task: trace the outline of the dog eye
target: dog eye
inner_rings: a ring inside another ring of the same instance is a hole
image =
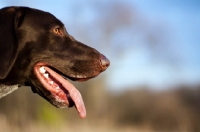
[[[53,32],[57,34],[60,34],[60,29],[59,28],[55,28],[54,30],[53,28]]]

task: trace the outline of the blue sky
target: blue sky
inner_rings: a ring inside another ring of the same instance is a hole
[[[152,22],[156,24],[162,22],[167,24],[169,32],[168,36],[170,40],[169,44],[173,46],[173,52],[179,53],[172,57],[178,57],[176,65],[170,64],[167,60],[162,60],[159,62],[151,62],[148,58],[145,48],[141,48],[138,54],[134,56],[136,60],[140,59],[144,61],[132,63],[131,62],[129,57],[132,55],[129,51],[124,63],[127,64],[125,70],[120,72],[125,75],[132,74],[132,76],[129,81],[126,82],[127,78],[124,76],[120,76],[123,84],[116,84],[116,87],[120,85],[126,86],[127,85],[150,85],[154,89],[160,89],[167,88],[171,86],[182,84],[186,84],[193,85],[198,84],[200,81],[200,27],[199,25],[200,21],[200,1],[195,1],[185,0],[181,1],[175,0],[150,0],[152,1],[144,0],[137,0],[132,1],[135,5],[138,11],[146,17]],[[128,65],[131,65],[135,67],[129,67]]]
[[[67,28],[69,33],[70,33],[81,41],[87,43],[96,48],[106,55],[111,61],[111,65],[105,74],[107,75],[107,84],[110,89],[119,90],[126,88],[131,88],[142,85],[147,85],[155,89],[162,89],[181,84],[189,84],[194,85],[200,83],[200,25],[200,1],[196,0],[118,0],[116,1],[119,2],[130,8],[134,15],[135,11],[138,15],[140,20],[140,28],[144,28],[143,35],[145,31],[151,31],[150,33],[154,31],[163,32],[164,36],[160,42],[164,43],[157,46],[156,54],[154,54],[154,50],[149,49],[148,45],[148,41],[144,41],[143,36],[138,32],[134,30],[130,30],[135,24],[130,24],[125,28],[114,30],[111,41],[107,42],[103,41],[98,43],[94,40],[97,40],[101,33],[106,33],[106,31],[102,31],[94,25],[94,22],[105,19],[102,14],[109,10],[109,5],[115,4],[115,0],[99,0],[91,2],[93,0],[70,0],[66,1],[62,0],[53,1],[45,0],[36,0],[32,1],[22,0],[2,0],[0,3],[0,7],[14,5],[29,6],[50,12],[63,21]],[[115,47],[121,48],[126,47],[121,55],[117,56],[118,52]],[[86,28],[80,29],[77,26],[86,25]],[[114,43],[112,44],[108,44],[108,48],[100,48],[106,45],[106,43]],[[83,35],[78,34],[77,30],[83,31]],[[88,36],[84,36],[84,32],[88,33]],[[130,21],[134,23],[134,20]],[[91,30],[88,32],[88,28]]]
[[[154,70],[155,71],[162,69],[160,73],[158,71],[158,76],[154,78],[160,83],[157,83],[159,86],[164,85],[166,86],[167,84],[171,85],[180,84],[196,84],[200,82],[200,36],[199,38],[200,32],[200,25],[199,27],[200,19],[200,1],[196,0],[162,0],[164,1],[154,0],[150,3],[142,2],[138,0],[137,5],[140,11],[144,13],[148,18],[156,20],[162,20],[168,22],[169,26],[173,32],[169,35],[172,41],[171,43],[176,50],[174,51],[179,52],[180,56],[180,61],[178,65],[177,69],[169,66],[168,69],[166,66],[168,65],[160,64],[164,66],[159,66],[159,68]],[[163,73],[167,77],[162,79]],[[152,85],[156,85],[156,82],[153,81]]]

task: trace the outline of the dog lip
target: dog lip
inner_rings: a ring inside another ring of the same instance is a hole
[[[89,76],[77,74],[78,75],[70,74],[67,75],[60,71],[56,68],[52,66],[50,66],[46,64],[47,68],[48,67],[63,77],[63,78],[72,80],[73,81],[77,81],[81,82],[86,81],[99,75],[101,73],[99,72],[95,73],[95,75],[91,76],[92,75]]]

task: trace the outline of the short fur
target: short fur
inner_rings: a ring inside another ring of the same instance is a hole
[[[73,80],[78,76],[83,76],[88,78],[92,78],[96,76],[107,68],[109,64],[103,65],[101,61],[102,55],[96,50],[76,40],[71,36],[67,32],[62,22],[50,13],[35,9],[26,7],[7,7],[0,10],[0,75],[0,89],[5,88],[5,85],[9,86],[18,84],[21,85],[28,85],[32,87],[33,91],[37,93],[46,99],[51,102],[51,101],[47,96],[48,92],[40,83],[34,74],[33,68],[36,63],[42,61],[46,62],[48,65],[50,67],[59,73]],[[2,96],[6,95],[10,91],[3,91]],[[56,34],[54,29],[59,29],[60,33]],[[1,93],[3,90],[0,90]]]

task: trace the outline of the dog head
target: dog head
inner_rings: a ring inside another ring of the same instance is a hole
[[[0,35],[3,36],[0,42],[0,62],[5,62],[0,68],[0,82],[8,85],[17,84],[26,84],[31,86],[34,92],[38,93],[41,96],[57,107],[61,108],[75,106],[81,118],[86,117],[86,112],[81,95],[78,91],[68,80],[69,79],[76,81],[85,81],[95,77],[103,71],[105,71],[110,64],[109,60],[103,55],[96,50],[78,41],[68,34],[62,22],[50,13],[26,7],[8,7],[0,10],[0,17],[4,20],[0,20],[0,29],[1,27]]]

